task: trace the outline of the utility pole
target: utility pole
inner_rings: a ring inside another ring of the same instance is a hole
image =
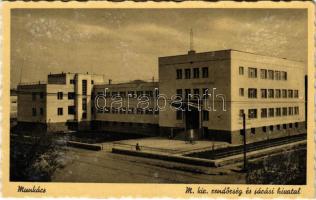
[[[243,152],[244,162],[243,171],[247,171],[247,159],[246,154],[247,150],[246,145],[247,144],[246,141],[246,117],[245,113],[242,114],[243,122]]]

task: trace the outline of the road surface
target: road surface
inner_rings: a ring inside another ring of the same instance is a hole
[[[64,167],[56,171],[52,176],[52,182],[76,182],[121,183],[204,183],[209,184],[214,183],[245,183],[245,174],[233,172],[228,168],[216,168],[195,166],[184,164],[152,159],[116,154],[114,154],[108,151],[93,151],[71,148],[69,148],[63,155],[61,159],[64,165]]]

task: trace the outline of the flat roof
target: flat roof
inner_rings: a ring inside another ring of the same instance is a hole
[[[158,58],[166,58],[182,56],[194,55],[198,54],[199,55],[203,54],[207,54],[219,52],[229,52],[234,51],[244,53],[256,55],[268,57],[282,59],[291,61],[300,62],[304,62],[304,61],[292,59],[279,57],[270,55],[263,54],[252,52],[242,50],[234,49],[225,49],[221,50],[216,50],[212,51],[200,52],[189,53],[189,50],[187,54],[183,54],[167,56],[162,56]]]

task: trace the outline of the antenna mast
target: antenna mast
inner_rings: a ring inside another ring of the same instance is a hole
[[[188,53],[190,54],[195,53],[194,46],[193,31],[192,27],[190,30],[190,48]]]
[[[193,34],[193,30],[191,27],[190,32],[190,51],[194,51],[194,47]]]

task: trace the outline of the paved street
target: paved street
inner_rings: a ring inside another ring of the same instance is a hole
[[[129,183],[243,183],[245,180],[245,175],[233,172],[229,169],[230,167],[220,169],[188,165],[184,164],[151,159],[124,155],[114,154],[107,151],[92,151],[80,149],[69,148],[62,158],[62,162],[64,162],[65,167],[56,171],[52,177],[52,181],[69,182],[89,182],[116,183],[120,182]]]

